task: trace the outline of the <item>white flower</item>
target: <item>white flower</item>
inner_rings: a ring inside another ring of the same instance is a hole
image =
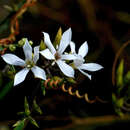
[[[60,69],[64,74],[65,75],[69,77],[74,77],[74,69],[70,66],[67,64],[66,64],[64,60],[72,60],[76,57],[74,55],[70,54],[63,54],[63,53],[67,47],[70,43],[72,34],[71,29],[70,27],[68,30],[64,32],[61,38],[61,40],[58,48],[56,49],[55,49],[50,40],[49,34],[44,32],[43,31],[44,37],[44,41],[46,45],[49,49],[46,49],[40,52],[43,56],[49,60],[54,60],[56,62]]]
[[[91,80],[91,75],[83,71],[84,70],[91,71],[94,72],[92,71],[97,71],[103,68],[102,66],[96,63],[83,63],[85,62],[84,57],[87,55],[88,51],[88,46],[87,42],[84,42],[80,47],[78,51],[78,54],[76,53],[75,48],[75,43],[74,42],[70,42],[71,52],[73,55],[74,53],[77,58],[73,60],[75,61],[73,62],[74,64],[74,68],[76,68],[77,69]]]
[[[25,80],[26,76],[30,70],[32,71],[35,77],[40,78],[44,80],[46,80],[46,76],[45,71],[37,66],[36,65],[37,60],[38,62],[39,56],[39,46],[34,47],[34,54],[33,56],[32,49],[32,48],[27,39],[23,47],[23,49],[25,56],[25,61],[13,54],[6,54],[2,55],[3,60],[9,64],[19,66],[24,67],[20,72],[16,73],[14,80],[14,86],[18,85],[19,84]]]

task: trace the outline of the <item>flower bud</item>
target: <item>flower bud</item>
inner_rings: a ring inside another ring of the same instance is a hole
[[[10,44],[9,47],[10,51],[15,51],[16,50],[16,46],[12,44]]]
[[[19,42],[18,40],[18,45],[21,47],[24,45],[27,39],[28,38],[22,38]]]
[[[32,47],[33,43],[30,39],[29,43]]]

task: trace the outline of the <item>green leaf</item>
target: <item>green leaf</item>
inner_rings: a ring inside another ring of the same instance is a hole
[[[123,117],[124,115],[122,111],[118,108],[116,108],[115,111],[120,117]]]
[[[116,76],[117,80],[117,86],[119,87],[123,87],[123,76],[124,64],[124,60],[122,59],[117,69],[117,78]]]
[[[56,36],[54,41],[53,44],[56,49],[57,45],[59,45],[61,40],[62,34],[62,29],[60,27],[59,29]]]
[[[41,40],[40,45],[40,50],[42,50],[46,49],[46,46],[43,40]]]
[[[55,76],[52,78],[56,81],[57,80],[62,81],[62,80],[60,77],[56,76]]]
[[[125,23],[130,24],[130,14],[126,12],[119,12],[115,13],[117,17],[120,21]]]
[[[125,76],[124,80],[125,84],[128,83],[130,83],[130,72],[129,70]]]
[[[31,113],[29,107],[29,105],[26,97],[25,98],[24,105],[25,111],[25,113],[28,117]]]
[[[28,118],[28,119],[30,122],[32,124],[38,128],[39,128],[38,124],[37,123],[34,118],[33,119],[30,115]]]
[[[42,114],[42,111],[36,102],[35,98],[33,101],[33,104],[34,110],[40,114]]]
[[[0,92],[0,100],[2,100],[12,88],[13,86],[13,81],[11,81],[7,83]]]
[[[117,101],[116,95],[113,93],[112,94],[112,101],[114,104],[115,105]]]
[[[44,83],[45,81],[42,80],[41,83],[42,94],[45,96],[46,93]]]
[[[72,78],[67,78],[67,81],[70,83],[75,84],[77,82]]]
[[[16,127],[12,130],[23,130],[24,128],[24,124],[26,120],[27,119],[22,119],[24,120],[20,120],[16,122],[13,126],[14,127]]]
[[[25,115],[25,112],[18,112],[17,115]]]
[[[117,100],[117,107],[121,108],[123,106],[124,102],[124,98],[121,98]]]

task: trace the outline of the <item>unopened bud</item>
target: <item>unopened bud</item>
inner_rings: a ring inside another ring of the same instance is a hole
[[[28,38],[22,38],[19,42],[18,40],[18,45],[21,47],[24,45],[27,39]]]
[[[33,43],[30,39],[29,43],[32,47]]]
[[[10,51],[15,51],[16,50],[16,46],[12,44],[10,44],[9,47]]]

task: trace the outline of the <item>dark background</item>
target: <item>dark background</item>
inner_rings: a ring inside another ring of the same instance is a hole
[[[44,100],[41,106],[43,110],[43,120],[38,118],[38,122],[42,128],[47,129],[60,127],[65,129],[69,129],[69,128],[64,127],[71,124],[71,120],[70,117],[81,118],[81,119],[101,116],[105,121],[105,116],[110,115],[115,115],[114,109],[111,100],[111,94],[114,88],[113,87],[111,79],[112,79],[112,67],[115,55],[124,42],[129,41],[130,27],[130,14],[129,5],[127,1],[118,1],[118,2],[110,0],[55,0],[38,0],[35,6],[30,7],[26,13],[22,17],[19,21],[20,27],[20,34],[16,38],[16,42],[22,38],[27,37],[34,42],[33,46],[38,45],[43,37],[42,32],[49,32],[52,42],[60,26],[62,28],[63,32],[70,27],[72,28],[72,39],[76,44],[77,50],[83,42],[87,40],[89,47],[89,52],[86,58],[86,62],[95,62],[100,64],[105,68],[100,71],[92,73],[92,81],[80,74],[80,78],[82,82],[79,84],[78,89],[81,93],[88,93],[90,99],[94,99],[95,96],[99,96],[101,99],[109,101],[107,103],[103,103],[97,102],[93,104],[89,104],[83,99],[79,99],[61,91],[62,90],[46,90],[46,96],[42,96],[40,89],[38,91],[38,101]],[[32,97],[31,96],[39,80],[33,80],[33,78],[30,78],[31,73],[24,82],[10,91],[0,103],[0,121],[13,120],[19,119],[17,112],[21,111],[25,108],[23,107],[24,101],[24,97],[27,96],[31,104]],[[128,129],[130,128],[126,128],[129,122],[128,121],[115,124],[109,123],[104,124],[104,123],[93,125],[85,125],[77,126],[75,123],[70,129],[83,130],[93,130],[116,129],[121,128]],[[16,13],[14,12],[10,13],[4,6],[7,5],[13,8],[19,4],[19,0],[0,0],[0,22],[4,24],[5,19],[10,18]],[[130,65],[129,52],[129,46],[121,55],[125,60],[126,71],[128,70]],[[0,38],[8,36],[9,32],[9,26],[4,28],[0,29]],[[1,68],[6,64],[1,60]],[[28,125],[26,129],[32,129],[32,125]],[[18,50],[19,55],[21,55],[22,51],[21,52]],[[2,25],[0,23],[0,28]]]

